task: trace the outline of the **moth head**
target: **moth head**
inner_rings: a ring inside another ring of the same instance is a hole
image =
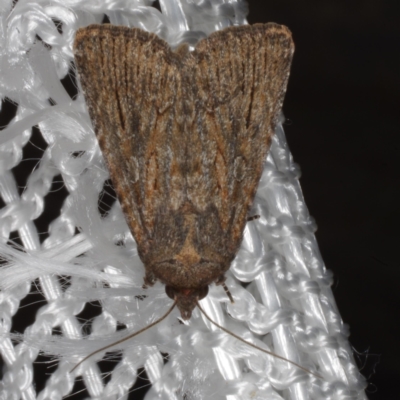
[[[208,286],[203,286],[199,288],[193,288],[189,289],[185,288],[177,288],[166,285],[166,294],[172,299],[176,301],[177,306],[180,311],[182,319],[186,320],[190,319],[193,310],[196,306],[198,301],[204,298],[208,293]]]

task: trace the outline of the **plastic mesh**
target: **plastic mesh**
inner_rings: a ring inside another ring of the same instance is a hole
[[[244,24],[248,6],[240,0],[160,0],[161,12],[152,6],[152,0],[91,1],[81,0],[45,1],[2,1],[0,27],[0,90],[2,100],[7,98],[18,105],[16,115],[0,133],[0,192],[3,204],[0,214],[1,251],[4,260],[0,273],[0,350],[4,365],[0,391],[0,399],[59,399],[73,392],[75,379],[81,379],[89,397],[95,399],[125,399],[137,378],[137,369],[145,367],[151,386],[145,399],[364,399],[364,381],[355,364],[347,338],[348,332],[340,317],[330,287],[332,280],[322,261],[314,235],[315,225],[306,208],[298,181],[299,171],[287,147],[282,126],[278,127],[264,170],[252,211],[262,218],[248,223],[241,248],[228,273],[227,285],[236,301],[232,305],[221,287],[211,286],[209,296],[200,303],[214,320],[244,338],[322,374],[325,380],[318,379],[280,360],[266,355],[238,341],[215,328],[195,310],[190,322],[180,323],[177,309],[162,323],[119,347],[123,352],[117,363],[106,363],[110,375],[104,377],[97,362],[104,354],[93,357],[71,375],[69,370],[85,355],[126,335],[125,326],[130,332],[141,328],[163,314],[171,304],[161,284],[142,290],[144,271],[118,202],[107,203],[108,177],[81,94],[72,99],[59,80],[74,76],[72,46],[76,29],[91,23],[101,23],[106,15],[111,23],[137,27],[156,32],[173,46],[185,41],[193,44],[212,31],[234,24]],[[27,179],[21,194],[13,173],[23,160],[22,152],[36,130],[46,146],[35,169],[26,171]],[[44,301],[31,324],[19,335],[13,334],[13,319],[30,292],[33,281]],[[68,193],[56,218],[51,221],[45,240],[41,240],[35,223],[52,204],[49,198],[55,181],[61,179]],[[44,388],[37,393],[35,384],[44,377],[32,372],[39,353],[55,356],[58,361],[47,373]],[[82,321],[77,317],[89,302],[99,302],[98,316],[89,321]],[[16,232],[20,246],[10,243]]]

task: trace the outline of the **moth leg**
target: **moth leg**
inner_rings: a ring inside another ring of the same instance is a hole
[[[223,275],[221,275],[215,283],[217,284],[215,285],[221,285],[225,291],[229,299],[232,304],[234,303],[234,300],[229,289],[226,285],[225,283],[226,277]]]
[[[260,215],[254,215],[247,218],[248,223],[250,221],[256,220],[254,219],[259,219],[260,217]]]
[[[147,289],[148,286],[153,286],[156,281],[156,279],[152,273],[147,272],[144,278],[144,283],[142,287],[143,289]]]
[[[234,303],[234,300],[230,292],[228,287],[227,287],[225,283],[222,283],[222,287],[223,287],[229,299],[232,304]]]

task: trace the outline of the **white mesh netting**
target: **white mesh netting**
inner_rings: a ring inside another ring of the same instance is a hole
[[[17,104],[16,115],[0,133],[0,192],[3,204],[0,214],[1,251],[5,260],[0,271],[0,348],[3,364],[0,399],[59,399],[73,392],[75,379],[82,379],[85,395],[97,399],[121,399],[127,397],[137,378],[137,370],[144,366],[151,385],[145,399],[364,399],[364,381],[354,362],[346,328],[341,319],[330,288],[331,274],[325,269],[314,235],[315,226],[307,211],[298,181],[299,172],[287,147],[282,127],[278,127],[252,210],[262,218],[248,223],[240,251],[227,275],[227,284],[236,302],[232,305],[221,287],[211,286],[209,296],[200,303],[215,321],[243,337],[321,374],[322,380],[247,346],[215,328],[195,310],[189,323],[180,324],[178,309],[157,326],[118,347],[124,351],[116,363],[108,362],[105,369],[111,374],[103,377],[97,361],[105,354],[94,356],[71,375],[69,370],[85,355],[127,334],[123,327],[132,332],[148,324],[163,314],[172,305],[160,283],[146,290],[142,289],[144,270],[118,203],[114,202],[105,213],[102,201],[108,178],[81,93],[73,100],[59,80],[73,74],[72,42],[77,28],[93,23],[102,23],[105,14],[112,24],[134,26],[156,32],[172,45],[185,41],[193,43],[213,31],[234,24],[244,24],[247,7],[242,0],[160,0],[161,12],[152,6],[152,0],[86,0],[22,1],[2,0],[0,6],[0,89],[4,108],[6,98]],[[28,178],[21,192],[12,172],[23,160],[23,149],[29,142],[35,125],[46,145],[35,170],[25,170]],[[41,240],[35,222],[51,204],[48,197],[54,181],[61,177],[68,192],[58,217],[51,221],[45,240]],[[18,336],[12,329],[13,318],[32,289],[44,298],[33,322]],[[41,353],[54,356],[58,361],[41,376],[33,365]],[[90,322],[76,318],[89,302],[102,304],[97,316]],[[20,247],[11,246],[10,238],[16,231]],[[38,381],[45,381],[38,393]]]

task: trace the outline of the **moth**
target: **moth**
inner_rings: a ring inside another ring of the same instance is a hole
[[[174,50],[162,39],[141,29],[107,25],[92,25],[78,30],[74,45],[75,63],[95,132],[126,220],[137,244],[138,253],[145,267],[144,285],[153,285],[157,280],[165,284],[166,293],[174,302],[184,320],[190,319],[193,310],[207,294],[211,283],[224,286],[225,275],[240,246],[244,230],[285,95],[294,48],[290,30],[284,26],[269,23],[231,27],[215,32],[198,43],[192,51],[187,44]]]

